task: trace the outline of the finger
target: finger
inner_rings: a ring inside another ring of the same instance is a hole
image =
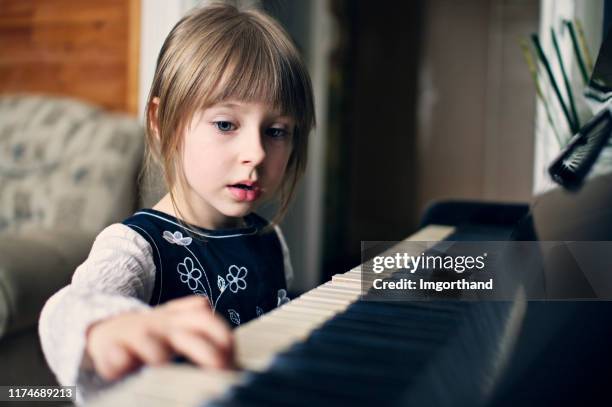
[[[189,331],[178,331],[169,336],[169,341],[176,352],[186,357],[193,362],[200,366],[205,367],[223,368],[229,366],[230,364],[225,353],[216,347],[210,342],[201,337]]]
[[[232,352],[234,345],[233,336],[232,332],[225,321],[211,313],[201,312],[184,312],[176,316],[175,322],[181,326],[206,337],[217,347],[222,349],[227,352]]]
[[[190,296],[171,301],[166,304],[166,308],[177,311],[184,310],[192,310],[201,309],[211,311],[210,303],[208,297],[205,297],[197,295],[190,295]]]
[[[133,354],[142,362],[149,365],[159,365],[168,361],[172,356],[172,351],[169,345],[164,338],[157,335],[151,332],[145,332],[144,334],[136,336],[127,340],[126,345],[131,353]]]
[[[96,372],[106,380],[115,380],[120,378],[124,375],[138,366],[138,362],[129,352],[126,348],[118,344],[112,344],[104,351],[92,357],[92,358]]]

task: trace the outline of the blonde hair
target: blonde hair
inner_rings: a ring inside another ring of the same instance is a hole
[[[220,102],[231,99],[247,102],[261,102],[269,104],[282,113],[293,117],[296,123],[293,133],[293,146],[280,189],[280,205],[273,222],[278,223],[283,217],[295,192],[297,183],[305,171],[307,159],[308,136],[315,123],[315,115],[311,81],[304,63],[289,36],[277,22],[262,11],[254,9],[242,9],[223,3],[215,3],[208,6],[194,9],[174,26],[161,48],[151,89],[149,93],[146,114],[146,169],[154,161],[160,165],[175,211],[179,212],[172,192],[175,185],[182,186],[186,184],[182,170],[181,152],[183,140],[181,136],[195,114],[199,111]],[[154,98],[159,98],[159,104],[154,111]]]

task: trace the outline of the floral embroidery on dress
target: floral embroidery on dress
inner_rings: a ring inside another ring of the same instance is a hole
[[[173,233],[169,231],[164,231],[163,234],[163,238],[170,243],[175,244],[182,246],[186,246],[190,245],[192,241],[192,237],[183,237],[182,233],[178,231],[176,231]]]
[[[226,276],[227,282],[228,280],[230,290],[234,293],[237,293],[238,290],[242,290],[246,289],[247,285],[245,278],[248,271],[246,267],[239,267],[235,265],[231,265],[228,270],[228,274]]]
[[[240,317],[238,312],[237,312],[233,309],[228,309],[228,312],[231,322],[235,324],[236,325],[240,325]]]
[[[258,306],[256,306],[256,314],[258,317],[262,315],[263,315],[264,312],[262,308]]]
[[[219,275],[217,278],[217,284],[220,292],[221,292],[225,291],[226,287],[226,283],[222,276]]]
[[[204,294],[206,294],[206,291],[200,280],[202,276],[202,271],[194,266],[192,259],[188,257],[186,257],[183,262],[178,264],[177,270],[180,275],[181,282],[186,283],[192,291],[198,290],[198,286],[204,288]]]
[[[218,302],[226,291],[231,291],[234,295],[240,290],[245,290],[247,286],[246,278],[249,270],[244,266],[230,265],[224,279],[223,275],[217,275],[217,286],[219,290],[219,294],[214,298],[212,288],[206,271],[196,255],[188,247],[192,242],[192,237],[184,237],[182,233],[178,231],[172,232],[168,231],[164,231],[162,237],[171,244],[175,244],[183,247],[191,256],[185,257],[183,261],[177,265],[177,271],[179,274],[181,282],[187,285],[194,294],[207,298],[211,306],[213,313],[216,311]],[[234,309],[228,309],[228,314],[232,323],[236,325],[240,325],[240,314]],[[263,309],[256,307],[256,313],[258,317],[263,314]],[[204,277],[205,281],[201,278]]]
[[[291,300],[287,297],[287,293],[285,289],[279,289],[277,295],[277,307],[287,303]]]

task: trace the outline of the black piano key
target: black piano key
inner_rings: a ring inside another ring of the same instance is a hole
[[[412,324],[416,322],[426,320],[428,325],[439,323],[445,325],[451,320],[455,319],[465,307],[457,308],[453,307],[441,308],[437,305],[433,304],[429,307],[422,305],[411,307],[407,307],[394,303],[390,304],[374,303],[369,304],[365,301],[359,301],[350,306],[345,313],[339,315],[331,320],[354,319],[363,318],[374,322],[379,321],[390,324]]]
[[[415,323],[409,324],[390,324],[379,320],[375,321],[361,318],[359,319],[340,318],[332,322],[325,327],[330,331],[336,330],[348,334],[381,335],[385,335],[390,339],[394,338],[401,339],[428,340],[436,341],[442,339],[444,335],[449,329],[430,329],[416,330],[422,327]]]
[[[299,354],[292,356],[288,355],[282,356],[277,360],[275,368],[270,370],[273,372],[277,371],[299,373],[306,377],[310,377],[310,374],[320,372],[325,376],[333,376],[337,379],[343,377],[350,377],[357,380],[362,377],[366,378],[371,381],[382,381],[397,382],[394,377],[389,377],[391,372],[392,365],[368,365],[364,363],[355,363],[355,360],[343,360],[336,358],[331,360],[313,359],[309,359],[303,354]]]
[[[431,348],[433,344],[437,344],[439,342],[418,341],[407,339],[409,340],[402,341],[395,338],[390,338],[382,334],[370,335],[363,333],[356,334],[355,332],[349,333],[326,327],[326,330],[317,331],[313,332],[307,341],[308,344],[316,346],[321,343],[326,344],[333,344],[337,346],[343,346],[347,345],[360,347],[372,352],[382,351],[391,352],[414,351],[425,351]]]
[[[376,364],[386,366],[396,363],[401,363],[405,360],[409,360],[411,364],[415,364],[426,358],[426,353],[420,352],[403,352],[400,354],[396,354],[389,352],[376,353],[374,354],[370,353],[366,359],[362,356],[371,350],[371,348],[354,346],[348,347],[339,347],[334,345],[322,344],[317,344],[315,347],[310,344],[298,344],[292,351],[277,357],[281,358],[286,356],[288,357],[294,354],[300,355],[311,360],[324,359],[322,360],[332,359],[340,362],[344,361],[353,362],[356,357],[363,357],[359,364],[368,365]]]
[[[265,374],[255,374],[245,385],[234,388],[221,400],[224,403],[216,405],[222,406],[229,405],[234,406],[234,402],[243,403],[253,403],[253,405],[282,406],[301,406],[328,405],[332,402],[337,402],[350,400],[357,405],[360,399],[337,389],[324,389],[319,388],[318,391],[313,391],[313,382],[312,378],[305,382],[302,378],[296,379],[287,374],[279,375],[269,371]],[[320,383],[321,379],[315,382]]]
[[[431,325],[435,326],[447,326],[448,320],[455,320],[457,313],[444,313],[419,310],[415,310],[409,313],[407,312],[398,313],[394,315],[389,313],[385,314],[386,318],[381,318],[381,314],[373,312],[366,312],[362,309],[354,308],[349,313],[338,315],[337,320],[349,319],[353,320],[358,319],[365,319],[373,322],[382,323],[390,325],[407,325],[424,320],[430,321]]]
[[[372,385],[366,386],[355,386],[354,382],[348,384],[341,380],[334,380],[335,376],[331,374],[325,374],[315,380],[302,374],[298,375],[293,375],[283,372],[270,372],[259,376],[250,384],[249,388],[255,388],[260,391],[259,397],[265,392],[273,398],[286,399],[294,399],[296,394],[304,395],[304,399],[292,402],[293,405],[312,405],[316,401],[316,405],[324,404],[328,405],[334,401],[342,402],[353,405],[364,401],[373,402],[380,396],[379,390]]]

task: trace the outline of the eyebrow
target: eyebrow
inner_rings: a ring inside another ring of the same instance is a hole
[[[243,106],[239,104],[231,102],[223,102],[225,103],[220,103],[213,106],[210,107],[222,107],[239,108]]]
[[[210,107],[211,109],[218,108],[236,108],[240,109],[244,107],[244,106],[238,103],[232,102],[222,102],[224,103],[219,103],[214,105]],[[287,119],[291,121],[295,121],[295,120],[291,115],[275,112],[270,116],[273,116],[278,119]]]

